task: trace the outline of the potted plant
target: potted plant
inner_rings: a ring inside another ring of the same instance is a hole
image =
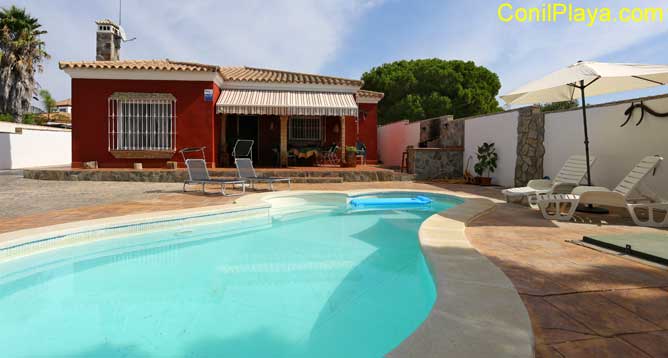
[[[488,175],[494,172],[497,167],[498,156],[495,149],[494,143],[486,143],[486,142],[477,148],[477,156],[478,162],[474,165],[474,170],[478,176],[477,180],[479,184],[484,186],[491,185],[492,178]],[[486,172],[488,176],[483,176]]]
[[[352,167],[352,168],[356,167],[356,160],[357,148],[354,146],[346,146],[345,151],[345,167]]]

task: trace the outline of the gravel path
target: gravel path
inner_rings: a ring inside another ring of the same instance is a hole
[[[69,181],[48,181],[25,179],[17,172],[0,172],[0,218],[9,218],[50,211],[91,205],[104,204],[121,201],[154,199],[163,194],[181,192],[182,184],[174,183],[113,182],[105,182],[83,181],[79,182]]]

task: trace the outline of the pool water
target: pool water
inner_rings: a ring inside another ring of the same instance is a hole
[[[448,196],[426,195],[435,201],[425,210],[350,211],[344,195],[295,197],[300,205],[277,205],[273,216],[232,223],[210,223],[93,242],[34,255],[0,264],[0,346],[5,357],[382,357],[412,333],[427,316],[436,298],[434,283],[419,246],[417,232],[421,222],[434,213],[458,205],[458,200]]]

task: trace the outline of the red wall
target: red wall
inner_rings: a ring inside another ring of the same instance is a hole
[[[360,103],[358,105],[361,112],[366,112],[366,118],[364,118],[360,112],[359,129],[359,134],[361,141],[367,146],[367,161],[376,163],[377,159],[377,104]]]
[[[132,167],[134,162],[141,162],[144,167],[165,167],[167,159],[116,159],[108,151],[107,117],[108,113],[108,97],[115,92],[141,92],[170,93],[176,97],[176,144],[177,152],[170,160],[183,161],[177,150],[185,147],[206,146],[206,161],[211,164],[216,162],[216,148],[218,134],[214,132],[215,110],[215,103],[220,91],[213,82],[203,81],[159,81],[125,80],[72,79],[72,167],[80,167],[83,161],[98,161],[99,167]],[[213,89],[214,94],[212,102],[204,102],[204,89]]]

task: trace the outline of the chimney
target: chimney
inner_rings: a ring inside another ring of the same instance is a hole
[[[121,41],[124,36],[123,29],[113,21],[106,19],[96,21],[97,28],[96,39],[96,61],[115,61],[119,60],[120,55]]]

